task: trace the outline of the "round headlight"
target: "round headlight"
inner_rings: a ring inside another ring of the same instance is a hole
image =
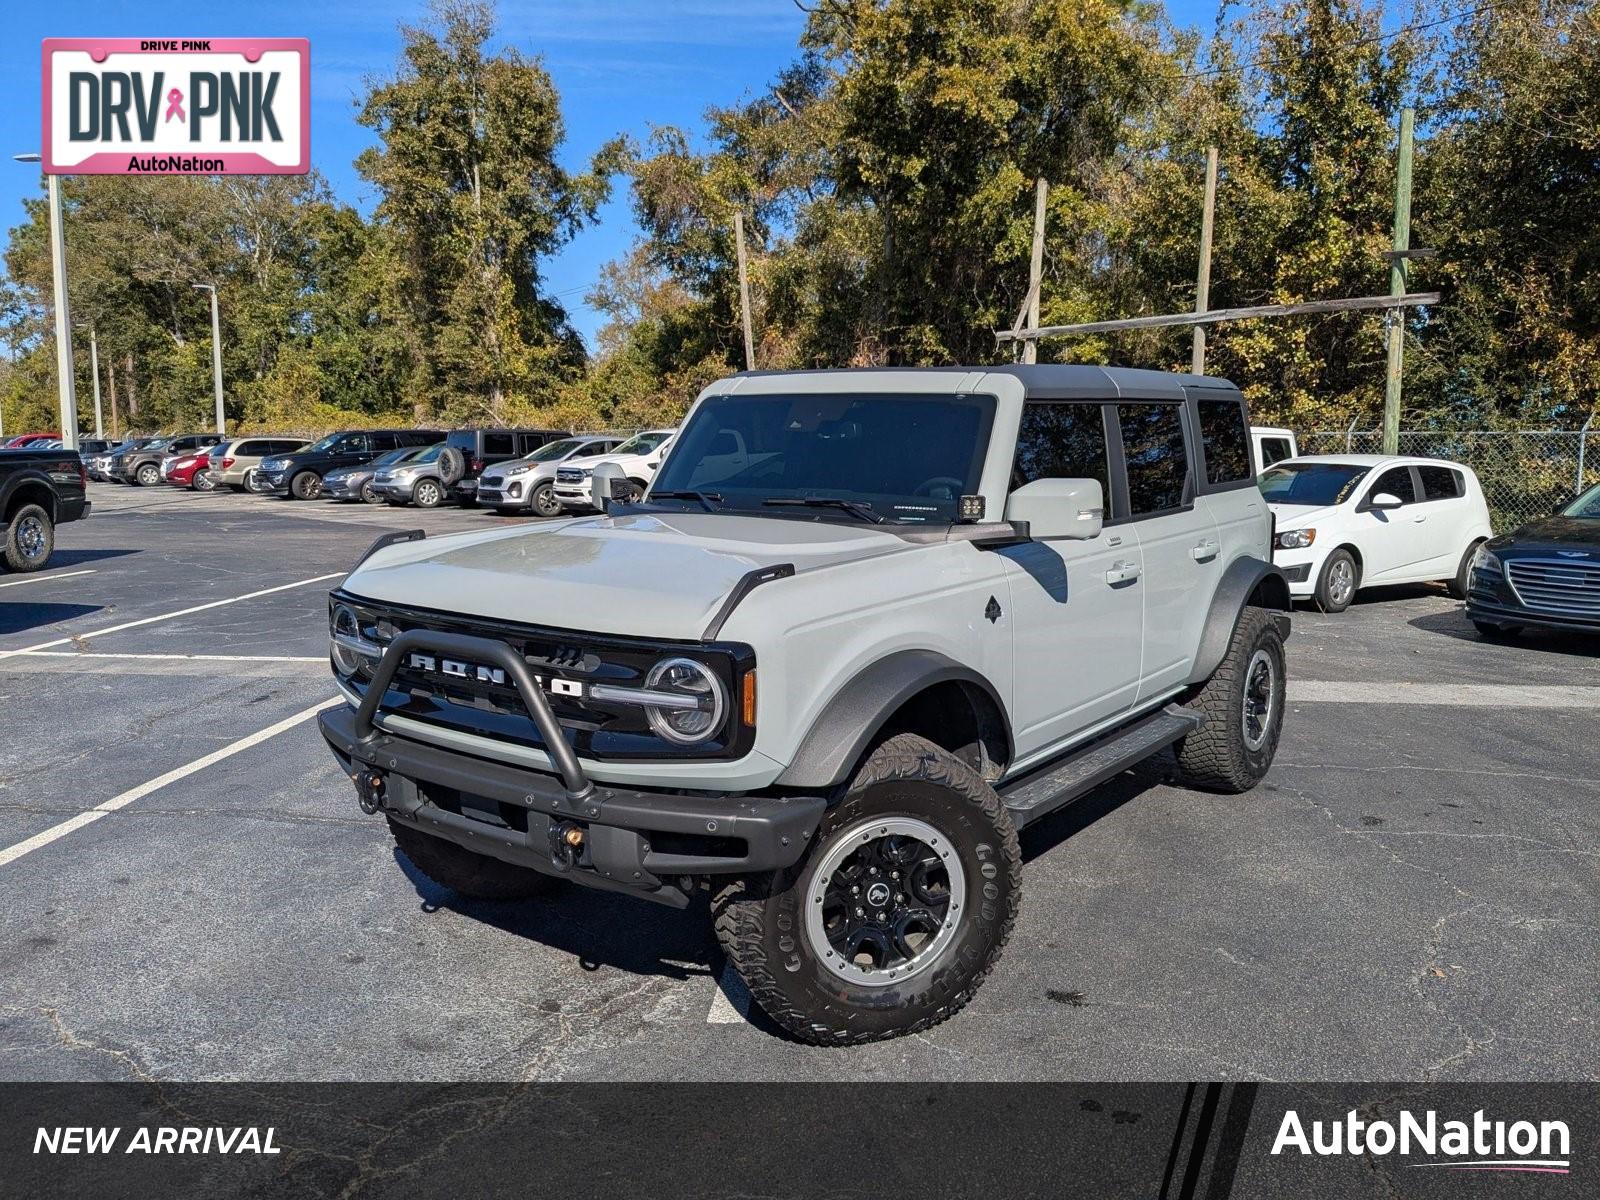
[[[722,725],[726,709],[726,692],[720,680],[707,666],[692,659],[678,657],[666,659],[656,664],[646,677],[646,689],[682,695],[685,702],[680,706],[647,706],[646,713],[650,726],[660,736],[677,744],[691,744],[703,741],[715,734]]]
[[[331,617],[331,630],[330,653],[335,668],[342,676],[354,675],[361,666],[361,656],[351,643],[360,639],[359,621],[353,609],[342,603],[334,607]]]

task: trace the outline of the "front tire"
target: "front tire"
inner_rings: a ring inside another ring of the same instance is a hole
[[[307,470],[300,472],[292,477],[289,490],[294,499],[301,500],[309,500],[317,498],[322,492],[322,478],[314,471]]]
[[[3,553],[4,561],[11,571],[21,573],[39,570],[46,566],[53,552],[53,524],[47,511],[39,505],[24,505],[15,512],[5,530]]]
[[[156,464],[146,463],[139,466],[135,473],[134,480],[135,486],[153,486],[161,482],[160,468]]]
[[[413,487],[412,501],[418,508],[429,509],[437,507],[444,501],[444,491],[441,484],[431,479],[422,479]]]
[[[1021,859],[1016,832],[995,791],[964,763],[920,737],[901,733],[878,746],[857,774],[844,798],[824,816],[809,854],[793,868],[732,881],[713,900],[716,934],[723,950],[761,1008],[793,1037],[819,1045],[859,1044],[924,1031],[962,1009],[996,964],[1016,918],[1021,896]]]
[[[1474,620],[1473,625],[1482,639],[1492,642],[1507,642],[1516,640],[1524,631],[1524,627],[1519,625],[1504,625]]]
[[[397,846],[417,869],[434,882],[466,898],[501,901],[529,899],[555,890],[559,882],[533,870],[469,851],[451,842],[421,832],[391,819],[388,823]]]
[[[1345,611],[1351,604],[1360,585],[1360,569],[1353,555],[1341,547],[1332,552],[1325,561],[1314,590],[1314,599],[1319,609],[1324,613],[1335,614]]]
[[[1241,615],[1224,658],[1187,707],[1201,715],[1204,723],[1177,744],[1177,761],[1185,783],[1201,790],[1232,794],[1248,791],[1261,781],[1270,767],[1280,738],[1286,695],[1286,674],[1283,641],[1276,621],[1268,610],[1249,605]]]
[[[383,498],[374,489],[371,480],[369,480],[362,484],[360,491],[360,500],[369,505],[377,505],[383,503]]]
[[[530,507],[537,516],[545,518],[553,518],[562,515],[562,507],[553,490],[553,486],[549,483],[543,483],[536,488],[530,500]]]

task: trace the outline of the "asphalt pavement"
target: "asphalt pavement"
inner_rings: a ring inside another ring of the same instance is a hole
[[[381,819],[365,817],[315,729],[314,710],[334,696],[326,662],[326,592],[380,533],[418,526],[434,533],[497,526],[507,519],[483,511],[394,509],[96,485],[92,519],[60,528],[56,558],[41,576],[0,575],[0,1072],[5,1080],[597,1079],[1528,1080],[1596,1078],[1600,814],[1600,643],[1541,634],[1514,645],[1482,644],[1442,588],[1385,589],[1335,618],[1300,609],[1289,646],[1292,701],[1276,766],[1252,794],[1219,798],[1171,785],[1165,760],[1145,765],[1027,831],[1023,913],[999,967],[966,1011],[924,1035],[846,1051],[785,1041],[750,1005],[715,949],[703,903],[685,913],[579,888],[527,905],[467,903],[425,881],[393,848]]]

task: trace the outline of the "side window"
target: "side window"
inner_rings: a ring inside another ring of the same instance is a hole
[[[1024,404],[1013,468],[1012,488],[1047,478],[1092,478],[1101,482],[1108,514],[1114,506],[1109,480],[1107,444],[1102,405],[1096,403],[1031,401]]]
[[[1254,476],[1251,462],[1249,433],[1242,403],[1237,399],[1201,399],[1196,403],[1208,482],[1215,485],[1250,479]]]
[[[481,435],[482,445],[482,455],[487,456],[498,456],[509,457],[514,453],[514,439],[512,434],[505,432],[486,432]]]
[[[1460,473],[1447,467],[1439,466],[1421,466],[1416,469],[1421,478],[1424,499],[1429,501],[1462,497],[1465,493],[1464,480]]]
[[[1117,408],[1129,493],[1130,513],[1133,517],[1181,508],[1184,504],[1188,467],[1180,409],[1176,404],[1148,403],[1144,404],[1119,404]]]
[[[1393,467],[1384,472],[1373,484],[1367,493],[1368,498],[1383,493],[1393,494],[1404,504],[1411,504],[1417,502],[1417,498],[1409,466]]]
[[[551,440],[540,434],[534,433],[524,433],[516,436],[516,455],[522,456],[532,453],[540,448]]]
[[[1287,439],[1280,437],[1263,437],[1260,444],[1261,464],[1262,470],[1275,463],[1291,457],[1290,445]]]

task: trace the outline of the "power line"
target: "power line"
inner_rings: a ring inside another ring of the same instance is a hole
[[[1388,42],[1404,35],[1452,23],[1506,7],[1515,0],[1495,0],[1495,1],[1429,21],[1402,27],[1386,33],[1369,35],[1341,45],[1336,49],[1343,50],[1355,49],[1367,45]],[[1259,69],[1281,65],[1293,60],[1292,55],[1254,60],[1240,65],[1240,69],[1250,68]],[[1215,67],[1184,73],[1176,77],[1179,81],[1197,79],[1222,74],[1233,68],[1225,67]]]

